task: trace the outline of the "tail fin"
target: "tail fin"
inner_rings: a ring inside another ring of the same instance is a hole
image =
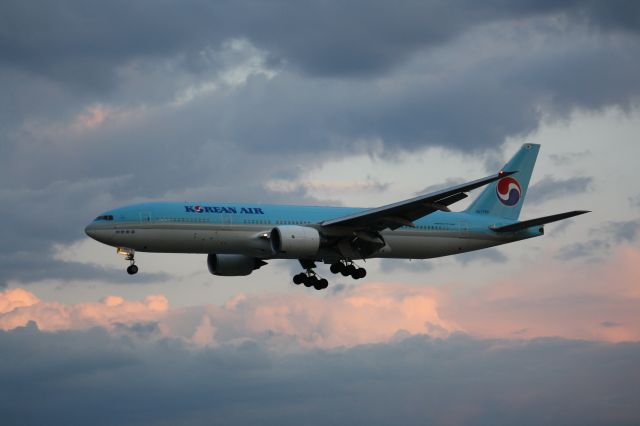
[[[535,163],[540,147],[538,144],[524,144],[520,149],[507,163],[502,170],[507,171],[516,171],[513,175],[505,177],[487,186],[477,199],[468,207],[467,212],[472,213],[490,215],[513,220],[517,220],[519,216],[526,194]]]

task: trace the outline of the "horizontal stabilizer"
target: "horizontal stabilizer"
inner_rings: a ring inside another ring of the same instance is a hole
[[[530,227],[541,225],[561,220],[580,215],[591,212],[589,211],[580,210],[578,211],[574,211],[552,215],[534,219],[523,221],[516,223],[504,226],[492,228],[491,229],[496,232],[513,232],[529,228]]]

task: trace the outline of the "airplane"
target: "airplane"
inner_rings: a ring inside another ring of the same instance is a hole
[[[293,283],[321,290],[328,287],[328,281],[316,272],[316,262],[328,263],[332,273],[359,279],[366,277],[366,270],[356,265],[355,261],[377,258],[426,259],[479,250],[543,235],[545,224],[587,213],[584,209],[522,221],[518,221],[540,146],[526,142],[498,173],[472,181],[376,208],[331,207],[240,203],[183,202],[154,202],[125,206],[102,213],[85,228],[86,234],[99,242],[116,247],[129,263],[127,272],[132,275],[138,272],[134,252],[191,253],[207,254],[207,265],[211,274],[221,276],[245,276],[267,264],[270,259],[297,259],[304,270],[293,277]],[[467,192],[485,186],[484,190],[464,211],[452,212],[449,206],[468,197]]]

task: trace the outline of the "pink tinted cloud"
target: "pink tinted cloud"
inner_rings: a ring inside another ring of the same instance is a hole
[[[151,295],[146,297],[141,301],[128,301],[118,296],[108,296],[99,302],[89,302],[67,305],[56,302],[47,302],[39,300],[34,294],[20,288],[10,288],[0,293],[0,329],[7,330],[26,325],[30,321],[34,321],[41,330],[52,331],[74,329],[83,329],[98,326],[110,329],[117,323],[132,323],[159,320],[168,310],[168,301],[163,295]]]
[[[361,285],[348,287],[339,293],[318,298],[307,292],[294,295],[264,295],[245,299],[210,313],[217,319],[225,318],[241,323],[249,335],[262,335],[266,333],[273,333],[295,339],[296,342],[305,346],[324,347],[350,346],[366,343],[382,342],[390,340],[399,332],[411,334],[427,334],[444,336],[457,328],[453,322],[441,320],[437,308],[437,293],[433,288],[389,283],[369,283]]]
[[[469,333],[484,337],[519,338],[530,338],[544,336],[557,336],[576,339],[601,340],[614,342],[640,340],[640,250],[629,246],[620,246],[606,262],[583,263],[577,262],[558,262],[546,256],[520,269],[517,276],[497,280],[474,290],[464,289],[464,284],[452,285],[445,290],[453,296],[441,301],[440,314],[445,318],[452,318]]]
[[[167,299],[161,295],[149,296],[141,301],[130,301],[118,296],[108,296],[101,301],[66,305],[56,302],[44,302],[25,289],[13,288],[0,293],[0,328],[7,330],[35,321],[40,329],[51,331],[99,326],[112,331],[115,323],[157,322],[161,335],[183,339],[197,346],[210,346],[247,340],[263,340],[275,347],[313,347],[328,348],[389,341],[399,335],[425,334],[442,337],[461,330],[479,337],[526,338],[548,336],[617,342],[640,339],[640,251],[634,247],[622,247],[606,262],[588,264],[559,262],[543,257],[518,270],[517,275],[473,288],[467,282],[436,287],[425,285],[372,282],[344,287],[341,291],[318,293],[301,288],[287,294],[237,295],[222,306],[207,305],[169,310]]]
[[[266,340],[275,346],[318,347],[327,348],[389,341],[399,334],[427,334],[444,337],[458,328],[451,322],[442,320],[437,313],[437,293],[432,288],[399,284],[368,283],[362,285],[349,287],[334,294],[326,293],[320,297],[303,289],[298,293],[249,296],[237,295],[222,306],[204,306],[169,310],[166,298],[160,295],[150,296],[141,301],[128,301],[118,296],[108,296],[101,301],[66,305],[56,302],[45,302],[23,289],[8,289],[0,294],[0,328],[7,330],[35,321],[40,329],[50,331],[87,328],[97,326],[113,331],[115,323],[158,322],[162,335],[185,339],[198,346],[214,346],[222,343],[254,339]]]

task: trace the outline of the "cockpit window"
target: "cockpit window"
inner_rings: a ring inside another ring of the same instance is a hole
[[[113,216],[111,215],[101,215],[96,218],[95,221],[111,221],[113,220]]]

